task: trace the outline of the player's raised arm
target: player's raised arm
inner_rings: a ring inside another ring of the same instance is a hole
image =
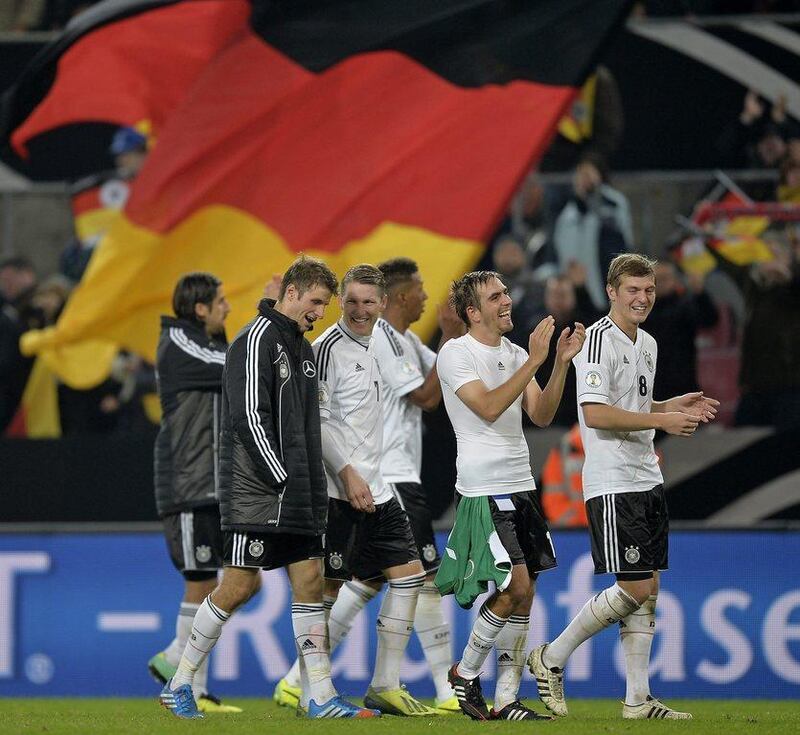
[[[583,324],[577,322],[573,331],[566,327],[559,336],[556,347],[556,357],[551,375],[544,389],[541,389],[535,379],[525,389],[523,408],[534,423],[541,428],[546,427],[552,422],[563,395],[563,391],[570,361],[579,353],[585,340],[585,328]]]
[[[465,384],[456,391],[456,395],[474,412],[487,421],[494,423],[522,393],[531,382],[536,372],[546,358],[551,337],[554,330],[554,320],[549,315],[539,323],[530,336],[529,345],[530,350],[528,358],[522,366],[505,382],[490,391],[482,380],[476,380]]]

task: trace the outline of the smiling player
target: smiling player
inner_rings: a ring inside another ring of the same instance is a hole
[[[627,689],[622,715],[626,719],[691,719],[691,714],[673,710],[650,695],[648,667],[655,626],[655,610],[659,584],[659,571],[668,568],[668,517],[661,473],[652,442],[655,428],[677,436],[692,436],[699,423],[713,420],[719,402],[694,392],[661,402],[651,400],[657,354],[656,341],[641,328],[655,302],[655,262],[640,254],[624,254],[612,259],[607,276],[607,291],[611,304],[610,314],[589,327],[584,347],[575,359],[580,427],[586,457],[583,469],[583,491],[589,519],[592,551],[596,574],[616,574],[616,583],[590,600],[557,639],[532,650],[527,662],[537,681],[539,696],[551,712],[564,717],[568,712],[563,690],[563,669],[571,653],[584,641],[612,624],[619,623],[626,665]]]
[[[471,580],[494,581],[496,590],[481,607],[460,661],[450,669],[449,678],[463,713],[476,720],[535,720],[544,718],[525,706],[518,697],[536,580],[540,571],[556,567],[555,553],[531,472],[529,449],[522,428],[523,409],[537,426],[548,426],[561,399],[569,362],[579,351],[586,335],[582,324],[564,329],[558,337],[553,372],[544,390],[533,377],[548,355],[555,322],[551,315],[540,321],[529,337],[529,354],[503,336],[512,329],[512,300],[498,273],[487,271],[470,272],[453,284],[450,301],[467,328],[465,336],[450,340],[440,349],[437,364],[445,405],[457,438],[457,488],[459,499],[455,523],[435,583],[442,593],[455,592],[459,604],[470,606],[480,590]],[[483,697],[479,677],[485,659],[494,647],[497,653],[498,673],[493,710],[489,711]]]

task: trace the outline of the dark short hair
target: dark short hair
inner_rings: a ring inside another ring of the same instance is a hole
[[[195,310],[195,304],[200,303],[210,307],[222,282],[219,278],[208,272],[192,272],[181,277],[177,283],[173,293],[172,304],[175,315],[179,318],[197,321]]]
[[[10,256],[0,260],[0,270],[3,270],[7,268],[11,268],[18,271],[27,271],[35,273],[35,269],[32,262],[26,256]]]
[[[614,257],[609,266],[607,277],[607,284],[616,290],[619,286],[623,277],[627,276],[634,277],[644,277],[651,276],[655,279],[655,266],[658,262],[642,254],[634,253],[624,253]]]
[[[279,294],[279,301],[283,299],[287,289],[290,284],[294,285],[301,297],[308,290],[318,286],[322,286],[328,289],[332,295],[336,295],[338,291],[338,282],[335,274],[322,260],[302,254],[289,266],[282,279]]]
[[[383,274],[385,281],[385,288],[390,294],[396,287],[405,285],[410,282],[413,276],[419,271],[417,263],[412,259],[405,257],[396,257],[379,263],[377,267]]]
[[[450,303],[461,320],[462,320],[468,328],[470,324],[467,312],[469,306],[480,310],[480,297],[478,293],[478,287],[486,284],[495,277],[502,282],[502,278],[500,274],[494,271],[481,270],[468,273],[452,283],[449,297]]]
[[[352,267],[347,271],[342,279],[342,291],[344,292],[347,286],[351,283],[356,283],[376,286],[382,295],[386,292],[386,282],[383,273],[376,267],[370,264],[359,264]]]

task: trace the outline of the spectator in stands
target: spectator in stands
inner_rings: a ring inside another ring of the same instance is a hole
[[[38,284],[33,292],[31,300],[33,307],[40,313],[42,326],[51,326],[55,324],[66,303],[73,286],[72,281],[61,274],[54,274],[44,279]]]
[[[787,155],[781,167],[779,182],[777,190],[777,197],[778,201],[786,203],[800,203],[800,160],[796,160]]]
[[[19,256],[5,259],[0,264],[0,434],[6,429],[13,417],[22,395],[33,361],[20,353],[19,342],[20,337],[27,329],[42,327],[41,314],[32,304],[32,298],[37,282],[35,271],[29,259]]]
[[[96,189],[98,202],[96,212],[104,211],[102,219],[95,217],[92,229],[73,236],[61,252],[59,259],[59,272],[76,282],[80,281],[97,246],[106,232],[117,213],[125,207],[130,191],[130,183],[138,174],[145,162],[148,152],[148,144],[147,137],[134,127],[119,127],[114,135],[108,151],[114,158],[115,168],[113,172],[101,172],[78,182],[75,187],[78,192]],[[76,232],[82,231],[76,225]]]
[[[109,377],[96,387],[85,390],[74,389],[63,383],[58,384],[58,400],[63,435],[100,434],[145,431],[154,426],[147,415],[143,401],[144,396],[155,391],[155,375],[153,367],[136,355],[122,351],[114,359]]]
[[[38,30],[43,22],[46,0],[1,0],[0,5],[0,32],[25,32]]]
[[[770,105],[753,90],[749,90],[745,96],[743,107],[738,117],[724,129],[717,142],[718,149],[723,156],[722,164],[734,168],[778,168],[789,150],[788,142],[800,136],[797,124],[788,117],[786,110],[786,98],[780,97],[775,103]],[[757,199],[769,199],[772,194],[770,188],[754,187],[749,193]]]
[[[705,289],[704,277],[693,273],[686,277],[687,289],[682,282],[675,266],[671,261],[661,261],[655,266],[656,282],[656,300],[647,322],[647,332],[655,338],[659,346],[655,381],[653,391],[655,400],[665,400],[670,397],[700,390],[697,377],[697,358],[695,340],[699,329],[713,327],[719,319],[717,308]]]
[[[561,272],[566,272],[572,262],[581,263],[586,270],[586,288],[597,311],[605,311],[609,308],[605,285],[605,274],[613,257],[622,252],[631,250],[632,238],[632,226],[629,205],[626,197],[607,183],[607,176],[599,161],[587,160],[578,165],[574,175],[572,197],[557,218],[553,236],[554,257]]]
[[[114,135],[109,150],[114,157],[117,174],[124,179],[132,179],[139,173],[147,157],[148,148],[147,137],[134,127],[120,127]]]
[[[596,310],[585,287],[586,272],[582,265],[576,262],[568,268],[567,273],[549,277],[545,283],[543,310],[533,316],[532,324],[536,324],[549,314],[555,318],[555,328],[551,342],[551,352],[536,373],[540,384],[545,384],[552,371],[555,357],[555,346],[561,333],[566,326],[573,328],[576,321],[588,326],[602,316],[602,312]],[[570,427],[578,421],[574,367],[570,362],[564,388],[563,397],[558,407],[552,423],[557,426]]]
[[[543,247],[549,242],[553,219],[550,215],[548,204],[545,198],[545,189],[539,181],[537,171],[531,171],[512,199],[509,212],[509,223],[510,235],[521,243],[526,254],[527,263],[534,269],[540,265],[540,260],[547,249]]]
[[[749,425],[771,426],[783,430],[800,427],[800,341],[797,336],[800,332],[800,242],[795,239],[791,244],[772,242],[771,247],[775,256],[771,261],[745,266],[738,266],[709,249],[721,269],[727,272],[735,279],[742,290],[746,306],[739,379],[741,390],[741,397],[734,420],[736,426]]]
[[[521,244],[513,236],[503,236],[495,243],[492,253],[493,266],[508,289],[513,303],[513,330],[504,335],[516,344],[527,346],[530,330],[537,322],[532,321],[534,315],[539,309],[542,302],[543,290],[541,283],[537,281],[528,265],[527,256]]]

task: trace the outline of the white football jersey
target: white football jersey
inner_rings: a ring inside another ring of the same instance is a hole
[[[384,417],[382,473],[386,483],[420,483],[420,476],[422,457],[422,409],[408,399],[407,394],[420,387],[436,361],[436,354],[424,345],[418,337],[409,329],[403,335],[383,319],[379,319],[373,331],[373,350],[380,369],[384,391]]]
[[[391,491],[384,481],[380,469],[382,450],[383,418],[383,393],[379,368],[372,350],[372,339],[355,335],[340,322],[325,330],[312,344],[318,369],[320,414],[324,432],[327,422],[340,439],[339,448],[369,486],[375,503],[379,504],[392,499]],[[334,470],[324,461],[329,497],[347,500],[343,484]]]
[[[486,346],[468,334],[445,343],[439,352],[437,365],[445,406],[457,439],[457,491],[464,496],[495,495],[533,490],[536,486],[531,473],[529,449],[522,430],[522,395],[493,423],[482,419],[457,397],[456,391],[469,382],[480,380],[491,390],[506,382],[526,361],[529,355],[522,349],[503,337],[498,347]]]
[[[652,394],[657,358],[656,340],[642,329],[638,329],[635,343],[608,317],[604,317],[587,329],[587,336],[581,352],[573,359],[576,370],[578,411],[581,436],[585,453],[583,472],[583,491],[585,500],[601,495],[629,492],[648,491],[663,481],[653,444],[654,430],[625,432],[591,429],[586,426],[581,405],[587,403],[599,403],[617,407],[630,412],[649,413],[652,405]]]

